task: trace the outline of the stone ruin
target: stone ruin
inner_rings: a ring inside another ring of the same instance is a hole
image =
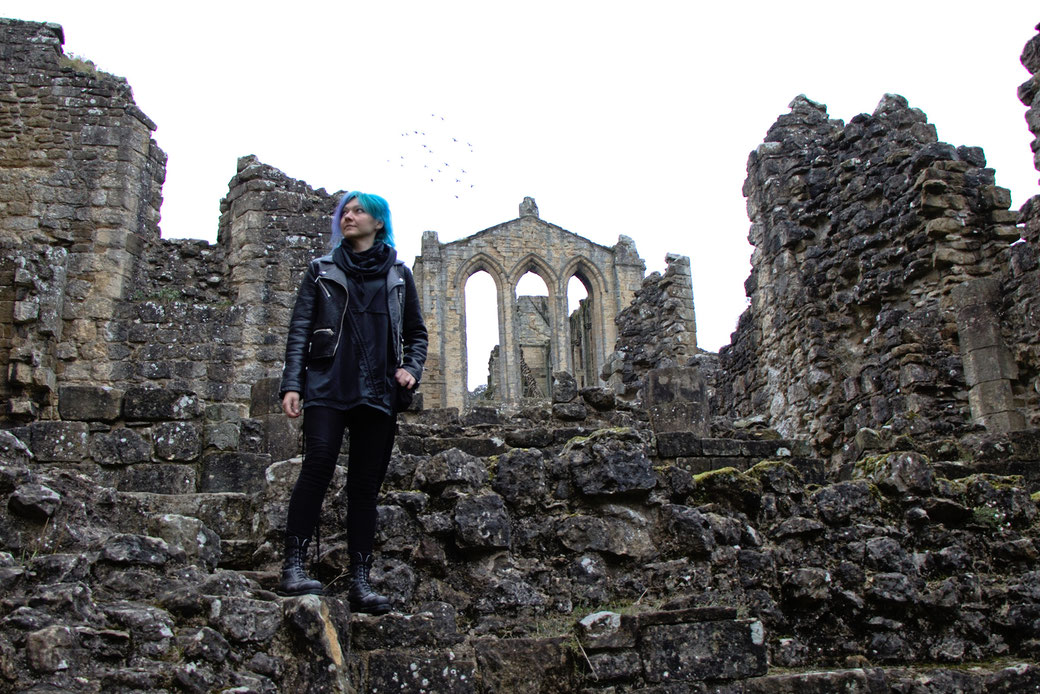
[[[466,400],[467,368],[465,284],[472,275],[483,270],[490,275],[496,286],[500,350],[492,363],[490,384],[500,402],[516,402],[539,391],[548,397],[552,371],[563,370],[576,375],[584,385],[598,386],[598,365],[604,364],[617,339],[614,317],[630,303],[643,278],[645,268],[632,240],[622,235],[614,248],[606,248],[540,219],[534,199],[526,198],[520,207],[520,217],[457,241],[441,244],[435,232],[424,232],[421,250],[413,268],[431,338],[430,353],[422,388],[426,407],[463,407]],[[530,271],[544,280],[549,296],[539,302],[529,297],[514,298],[516,285]],[[568,281],[576,276],[588,291],[579,315],[573,323],[567,309]],[[532,375],[525,380],[522,364],[526,364]]]
[[[1040,691],[1040,474],[1038,196],[1015,212],[980,149],[942,144],[923,114],[895,95],[845,124],[805,97],[796,98],[749,159],[746,186],[754,251],[747,289],[752,303],[719,355],[697,350],[688,259],[669,255],[667,270],[646,276],[630,239],[604,248],[540,220],[527,200],[517,220],[448,245],[427,234],[416,267],[425,302],[456,298],[466,276],[482,268],[496,276],[502,316],[550,315],[546,398],[524,398],[520,348],[534,344],[509,326],[498,379],[515,402],[460,408],[458,323],[432,316],[439,340],[422,408],[404,413],[381,505],[375,582],[400,608],[385,617],[351,615],[341,594],[346,563],[342,470],[326,503],[314,572],[331,587],[326,597],[280,598],[274,594],[284,505],[300,461],[298,431],[278,412],[276,392],[286,320],[305,261],[318,252],[335,199],[250,157],[241,158],[221,209],[217,243],[160,239],[158,224],[165,159],[126,82],[64,57],[58,25],[0,19],[0,357],[4,365],[0,469],[0,689],[22,692],[321,691],[791,694],[797,692],[925,694]],[[1033,76],[1019,90],[1040,149],[1040,34],[1028,43],[1021,60]],[[517,308],[509,288],[532,268],[551,292],[541,307]],[[568,318],[559,294],[571,275],[580,275],[593,301]],[[496,244],[497,234],[518,244],[530,233],[551,240],[535,250]],[[427,302],[427,316],[465,314]]]

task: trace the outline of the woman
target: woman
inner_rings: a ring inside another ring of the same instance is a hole
[[[303,566],[307,548],[319,518],[321,505],[334,472],[345,428],[350,432],[347,478],[347,532],[351,582],[348,597],[352,611],[380,614],[391,610],[388,599],[372,590],[368,582],[377,517],[376,502],[393,447],[398,403],[409,398],[421,377],[427,350],[427,335],[412,274],[395,254],[389,205],[382,197],[353,191],[342,197],[332,217],[332,253],[311,261],[300,286],[290,322],[281,390],[283,412],[292,419],[304,413],[305,458],[288,506],[280,592],[285,595],[322,594],[322,583],[308,577]]]

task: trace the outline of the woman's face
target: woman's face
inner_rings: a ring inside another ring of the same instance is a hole
[[[339,222],[343,238],[356,251],[364,251],[371,247],[379,230],[383,227],[383,223],[375,219],[364,210],[356,198],[349,201],[343,208]]]

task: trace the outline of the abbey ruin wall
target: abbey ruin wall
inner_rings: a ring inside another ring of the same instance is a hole
[[[128,83],[116,77],[84,72],[61,55],[62,32],[59,26],[2,20],[0,27],[4,64],[0,94],[0,239],[3,249],[0,270],[3,309],[0,313],[0,355],[10,374],[0,387],[0,393],[9,403],[9,415],[55,418],[53,394],[59,382],[112,382],[121,379],[122,350],[111,344],[112,321],[119,302],[129,293],[144,246],[157,241],[161,187],[165,174],[165,157],[149,136],[155,125],[134,105]]]
[[[1024,239],[1007,190],[999,186],[979,147],[957,147],[937,141],[935,128],[900,96],[886,95],[872,114],[860,114],[847,124],[829,118],[824,107],[799,96],[768,132],[765,143],[751,153],[744,190],[751,219],[752,273],[745,284],[751,301],[730,346],[722,349],[719,401],[734,417],[764,412],[780,431],[808,433],[822,452],[841,452],[864,427],[926,437],[958,435],[979,424],[992,431],[1013,431],[1038,424],[1036,361],[1027,345],[1036,341],[1036,239]]]
[[[582,340],[587,347],[583,366],[594,374],[607,360],[616,341],[615,316],[632,301],[646,268],[631,239],[622,235],[613,247],[603,246],[541,219],[533,198],[524,198],[518,218],[455,241],[441,243],[435,231],[423,234],[422,250],[413,267],[431,341],[423,388],[426,405],[436,407],[462,407],[465,402],[468,364],[465,289],[467,280],[477,272],[486,272],[494,282],[500,350],[492,362],[491,380],[497,401],[518,401],[528,392],[522,375],[523,347],[526,319],[517,306],[516,286],[529,271],[541,277],[547,289],[545,322],[549,333],[547,358],[552,370],[576,371],[568,306],[568,282],[576,276],[588,292],[585,309],[589,329]]]

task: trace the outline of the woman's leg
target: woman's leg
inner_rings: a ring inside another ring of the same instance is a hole
[[[347,522],[348,546],[351,562],[351,585],[347,596],[352,611],[381,614],[391,611],[389,598],[374,591],[369,583],[369,571],[372,564],[372,553],[377,517],[377,498],[388,466],[396,428],[396,417],[364,406],[351,411],[349,416],[350,438],[350,452],[348,466],[347,494],[348,498]]]
[[[382,483],[385,477],[393,446],[396,430],[396,417],[368,407],[358,407],[348,412],[348,424],[350,431],[350,448],[348,462],[347,495],[348,502],[347,517],[348,548],[351,553],[372,554],[377,518],[377,500]]]
[[[305,409],[303,426],[305,441],[305,455],[302,467],[289,501],[286,526],[287,534],[308,540],[317,524],[323,500],[334,473],[346,423],[345,412],[331,408],[315,406]]]

